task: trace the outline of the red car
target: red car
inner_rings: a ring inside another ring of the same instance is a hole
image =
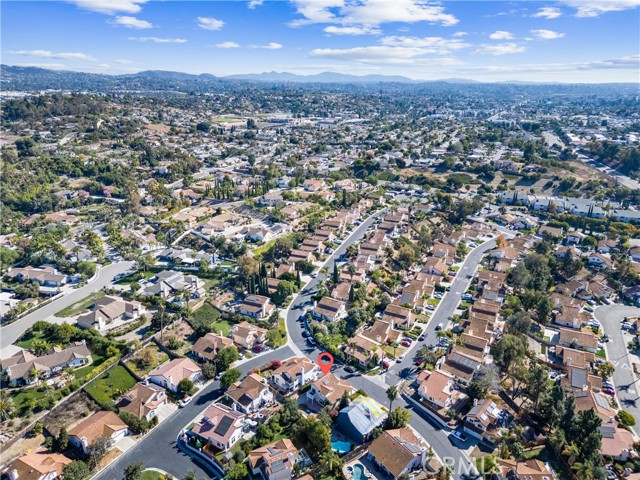
[[[253,346],[252,349],[254,352],[259,353],[263,351],[263,346],[261,344],[257,344]]]
[[[403,340],[401,343],[402,346],[406,347],[410,347],[411,343],[411,342],[407,340]]]
[[[614,394],[615,396],[615,392],[613,388],[607,387],[603,387],[602,390],[603,393],[613,396]]]
[[[385,361],[384,362],[383,360],[382,365],[385,369],[388,369],[390,365],[389,362]]]

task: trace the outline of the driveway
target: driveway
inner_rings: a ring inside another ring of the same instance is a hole
[[[627,348],[627,343],[633,338],[621,330],[620,324],[626,316],[640,316],[640,308],[618,305],[608,305],[596,308],[594,314],[601,323],[605,333],[610,336],[610,340],[606,345],[607,354],[609,359],[615,367],[613,377],[616,393],[620,407],[633,415],[638,423],[640,423],[640,384],[637,377],[634,373],[632,363],[640,363],[640,359],[637,354],[630,354]],[[638,424],[633,428],[637,435],[640,430]]]
[[[133,262],[126,261],[122,261],[105,266],[98,271],[94,279],[85,285],[42,307],[28,314],[16,321],[8,325],[0,327],[0,351],[11,345],[29,328],[36,322],[40,320],[46,320],[54,316],[54,314],[86,297],[92,293],[112,284],[115,277],[119,274],[126,272],[133,266]]]

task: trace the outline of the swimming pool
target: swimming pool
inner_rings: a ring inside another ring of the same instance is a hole
[[[343,454],[349,452],[350,450],[351,445],[349,441],[336,439],[337,438],[332,438],[331,441],[332,449],[339,454]]]
[[[353,480],[364,480],[368,477],[365,476],[365,471],[364,466],[358,463],[353,466],[353,472],[352,476]]]

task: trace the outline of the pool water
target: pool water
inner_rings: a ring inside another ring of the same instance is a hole
[[[348,452],[350,451],[351,443],[345,440],[340,440],[333,438],[332,437],[331,446],[332,444],[332,449],[339,454],[343,454]]]
[[[359,464],[355,464],[353,467],[353,480],[365,480],[366,478],[365,474],[364,473],[364,469],[363,465]]]

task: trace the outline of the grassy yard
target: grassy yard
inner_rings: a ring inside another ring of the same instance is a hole
[[[162,480],[164,477],[164,475],[156,471],[150,470],[146,470],[142,472],[142,476],[139,478],[142,480]]]
[[[427,304],[430,305],[436,306],[440,303],[440,299],[434,298],[430,298],[427,300]]]
[[[10,394],[13,400],[14,406],[18,412],[27,407],[27,405],[32,399],[36,401],[40,400],[46,396],[46,391],[38,387],[33,387],[20,390],[11,390]]]
[[[32,342],[36,339],[44,339],[44,332],[28,332],[22,336],[16,344],[18,346],[24,349],[30,349]]]
[[[145,272],[136,272],[122,278],[115,283],[118,285],[129,285],[133,283],[139,282],[141,280],[151,278],[158,272],[150,270]]]
[[[102,364],[106,359],[101,356],[96,354],[92,354],[92,360],[93,360],[91,364],[74,370],[74,375],[76,379],[82,379],[88,375],[92,370]]]
[[[96,298],[99,298],[105,296],[104,292],[99,291],[91,294],[77,302],[57,312],[54,316],[59,317],[69,317],[81,314],[92,307],[94,303]]]
[[[169,360],[169,356],[165,353],[159,350],[159,348],[153,343],[138,352],[132,357],[126,361],[126,365],[136,374],[140,377],[142,377],[160,365]],[[151,364],[146,365],[139,361],[146,352],[152,352],[155,359]]]
[[[208,303],[205,302],[199,309],[192,314],[192,320],[195,322],[205,322],[211,324],[211,331],[218,333],[222,330],[222,335],[227,336],[231,328],[231,324],[227,321],[220,318],[220,312]]]
[[[117,365],[86,388],[86,391],[97,401],[101,404],[107,404],[130,389],[135,385],[136,381],[122,365]]]

